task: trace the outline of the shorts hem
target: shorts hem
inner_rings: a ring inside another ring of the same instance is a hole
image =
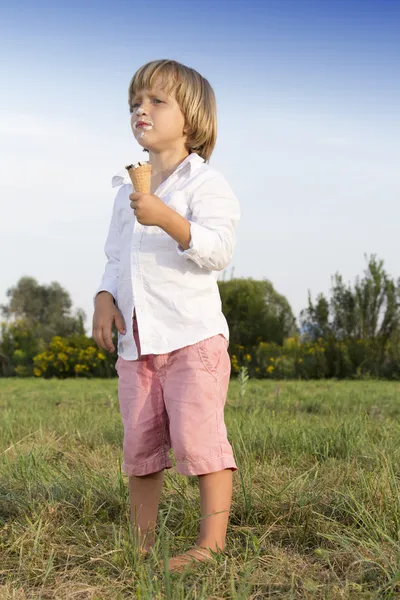
[[[179,474],[189,476],[196,476],[209,474],[227,469],[230,469],[235,472],[237,468],[234,458],[231,456],[222,456],[220,457],[211,458],[207,460],[192,462],[182,462],[176,461],[176,469]]]
[[[122,470],[128,477],[133,476],[144,476],[152,474],[163,470],[172,468],[172,463],[170,459],[166,457],[160,457],[153,459],[139,465],[127,465],[124,460],[121,466]]]

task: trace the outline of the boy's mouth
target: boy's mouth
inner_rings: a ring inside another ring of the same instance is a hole
[[[150,128],[153,126],[153,122],[137,121],[134,126],[136,128],[134,129],[146,128]]]

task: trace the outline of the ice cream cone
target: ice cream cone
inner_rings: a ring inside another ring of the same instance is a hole
[[[151,190],[151,178],[152,164],[145,162],[147,163],[138,163],[135,165],[130,165],[126,166],[129,175],[135,192],[139,193],[143,193],[150,194]]]

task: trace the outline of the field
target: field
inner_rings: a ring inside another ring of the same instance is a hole
[[[78,381],[4,380],[0,380],[0,599],[40,599],[114,600],[126,598],[183,600],[254,599],[380,599],[400,598],[400,384],[380,382],[248,382],[246,388],[232,381],[226,419],[238,464],[226,554],[214,562],[173,577],[162,570],[159,560],[168,553],[181,552],[192,544],[198,527],[197,481],[169,472],[161,505],[158,545],[150,560],[136,556],[130,538],[126,478],[120,472],[122,430],[119,415],[115,380]]]

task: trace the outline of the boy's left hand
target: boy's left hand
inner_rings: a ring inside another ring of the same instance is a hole
[[[159,226],[165,213],[168,208],[158,196],[141,193],[133,193],[128,197],[131,201],[130,205],[133,210],[137,220],[140,224],[148,226]]]

